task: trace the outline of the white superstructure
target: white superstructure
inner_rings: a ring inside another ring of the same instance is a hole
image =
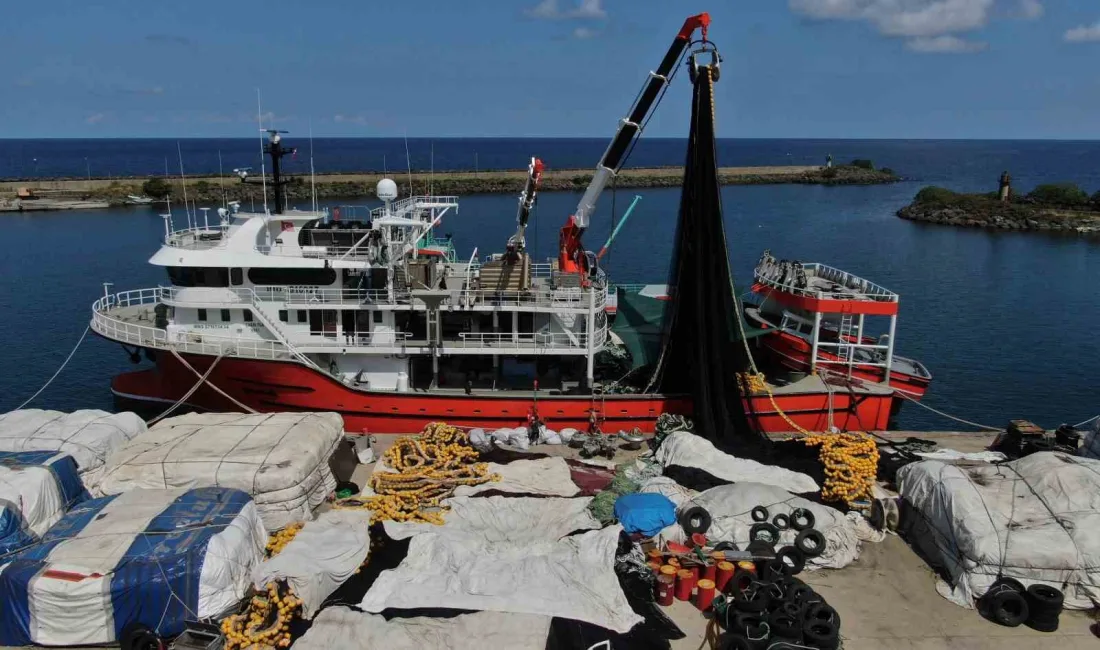
[[[325,372],[354,388],[401,391],[450,387],[505,388],[509,376],[547,376],[547,360],[561,388],[593,382],[593,357],[608,343],[605,281],[556,271],[557,262],[533,263],[526,254],[459,260],[449,239],[437,240],[432,231],[443,215],[458,212],[457,196],[416,196],[397,200],[396,184],[385,178],[377,188],[384,205],[375,209],[345,208],[330,213],[289,210],[277,215],[219,210],[219,223],[176,230],[166,215],[164,241],[149,263],[165,268],[166,282],[161,286],[104,295],[93,307],[92,329],[103,336],[134,347],[243,358],[293,360]]]

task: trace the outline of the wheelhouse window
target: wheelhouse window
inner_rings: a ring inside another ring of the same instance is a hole
[[[250,282],[256,285],[274,285],[278,286],[297,285],[332,285],[336,280],[336,270],[331,268],[268,268],[258,267],[248,269],[248,275]]]
[[[199,321],[207,321],[207,310],[201,308],[197,310],[197,317]]]
[[[174,286],[185,287],[229,287],[229,270],[224,268],[202,267],[177,267],[173,266],[166,269],[170,280]]]

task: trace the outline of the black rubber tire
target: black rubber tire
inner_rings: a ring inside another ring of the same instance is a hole
[[[778,530],[783,531],[790,529],[791,525],[789,514],[779,513],[773,517],[772,522],[773,524]]]
[[[1024,596],[1010,589],[1006,589],[989,597],[987,604],[988,617],[995,622],[1006,627],[1017,627],[1026,621],[1029,617],[1029,608]]]
[[[761,621],[756,626],[748,626],[745,631],[745,636],[754,648],[767,648],[767,642],[771,635],[771,626],[765,621]]]
[[[751,541],[748,545],[745,550],[755,558],[768,557],[766,558],[774,557],[775,552],[774,545],[761,541]]]
[[[705,534],[710,527],[712,520],[710,513],[704,508],[698,506],[694,506],[681,512],[678,517],[678,521],[683,529],[689,536],[697,533],[701,534]]]
[[[812,620],[806,622],[803,626],[803,642],[807,645],[824,650],[833,650],[839,646],[839,628],[831,623],[818,620]]]
[[[751,542],[756,542],[758,541],[766,543],[774,549],[779,540],[780,536],[779,530],[773,524],[766,522],[754,524],[751,528],[749,537]]]
[[[738,634],[727,632],[718,636],[715,647],[716,650],[753,650],[749,640]]]
[[[802,572],[805,567],[805,556],[799,548],[792,546],[785,546],[777,551],[776,557],[776,561],[783,563],[786,568],[784,574],[788,576],[793,576]]]
[[[129,623],[124,627],[118,640],[119,640],[121,650],[162,650],[165,648],[164,644],[158,636],[148,627],[140,623]]]
[[[753,521],[758,523],[763,522],[767,522],[769,519],[769,512],[767,508],[761,505],[758,505],[751,510],[751,517]]]
[[[727,594],[734,595],[747,589],[757,578],[754,573],[745,569],[737,568],[727,584],[726,589]]]
[[[807,622],[812,621],[817,621],[829,623],[839,630],[841,623],[840,617],[836,610],[825,602],[821,602],[810,605],[807,609],[804,617]]]
[[[1027,626],[1038,631],[1051,632],[1058,630],[1059,619],[1064,603],[1064,594],[1059,590],[1044,584],[1034,584],[1027,588],[1024,596],[1028,606],[1029,616],[1025,622]]]
[[[1026,595],[1028,602],[1033,614],[1047,612],[1051,613],[1058,612],[1060,613],[1064,605],[1064,594],[1059,590],[1044,584],[1034,584],[1026,588]],[[1036,613],[1036,609],[1041,610]]]
[[[781,583],[791,576],[789,565],[786,564],[777,557],[763,563],[762,574],[764,582],[777,583]],[[761,570],[761,566],[758,562],[758,570]]]
[[[811,528],[800,531],[795,540],[794,545],[803,555],[806,559],[818,557],[825,551],[826,543],[824,536],[819,532]]]
[[[769,615],[768,622],[774,635],[789,639],[798,639],[801,635],[802,622],[801,619],[786,612],[781,609]]]
[[[735,552],[740,550],[737,545],[733,542],[727,541],[723,541],[717,543],[713,548],[714,551],[726,551],[726,550]]]
[[[804,586],[799,586],[787,591],[785,601],[802,605],[812,601],[813,597],[816,593],[809,586],[803,585]]]
[[[734,616],[733,627],[732,631],[745,637],[746,629],[753,626],[757,626],[761,623],[765,621],[765,615],[762,613],[755,613],[737,612]]]
[[[757,614],[765,611],[770,603],[771,599],[770,593],[766,589],[760,588],[754,589],[750,588],[747,592],[735,592],[733,595],[733,604],[738,611]]]
[[[792,528],[797,531],[801,531],[813,528],[816,522],[813,514],[810,510],[803,508],[797,508],[791,512],[789,517]]]
[[[1006,577],[999,577],[993,584],[988,591],[1000,591],[999,586],[1007,586],[1019,593],[1023,594],[1027,591],[1023,584],[1014,578]]]

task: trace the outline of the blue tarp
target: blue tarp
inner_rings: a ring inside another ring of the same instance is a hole
[[[620,496],[616,501],[614,507],[614,514],[627,533],[639,533],[647,537],[654,536],[667,526],[676,522],[676,509],[672,501],[662,494],[654,493],[636,493]]]
[[[74,506],[90,498],[80,478],[75,460],[67,453],[54,451],[23,451],[21,452],[0,452],[0,467],[13,471],[18,471],[32,467],[45,467],[52,474],[63,500],[63,509],[67,511]],[[0,493],[0,558],[35,541],[35,537],[27,527],[17,504],[5,501]]]
[[[103,607],[111,609],[116,640],[126,625],[133,622],[142,623],[163,637],[178,635],[184,628],[184,621],[192,618],[199,609],[200,578],[210,539],[231,524],[251,498],[244,491],[222,488],[196,488],[188,491],[173,500],[139,532],[132,535],[131,543],[112,569],[104,573],[102,579],[109,584],[103,595]],[[0,645],[23,646],[39,641],[31,637],[37,576],[50,569],[50,553],[67,540],[80,537],[83,530],[94,520],[102,530],[104,520],[112,515],[111,502],[131,497],[135,492],[85,501],[71,510],[36,543],[11,555],[7,561],[0,559]]]

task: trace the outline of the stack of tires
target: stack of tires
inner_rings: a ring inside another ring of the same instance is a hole
[[[727,585],[726,597],[720,605],[716,605],[716,618],[725,632],[719,637],[717,647],[721,650],[781,650],[785,648],[816,648],[822,650],[835,650],[840,645],[840,617],[821,595],[796,577],[803,569],[807,559],[820,555],[826,546],[823,536],[812,527],[814,523],[812,514],[805,510],[796,510],[789,515],[777,514],[770,522],[767,510],[761,506],[752,511],[754,521],[747,550],[757,556],[775,556],[770,559],[757,559],[755,571],[739,567]],[[780,532],[791,527],[799,531],[794,544],[775,549]]]
[[[1022,624],[1041,632],[1055,632],[1058,628],[1060,614],[1063,608],[1064,595],[1061,591],[1044,584],[1035,584],[1026,588],[1018,581],[1012,578],[1002,577],[996,580],[990,588],[978,601],[979,612],[986,618],[1005,627],[1016,627]]]

